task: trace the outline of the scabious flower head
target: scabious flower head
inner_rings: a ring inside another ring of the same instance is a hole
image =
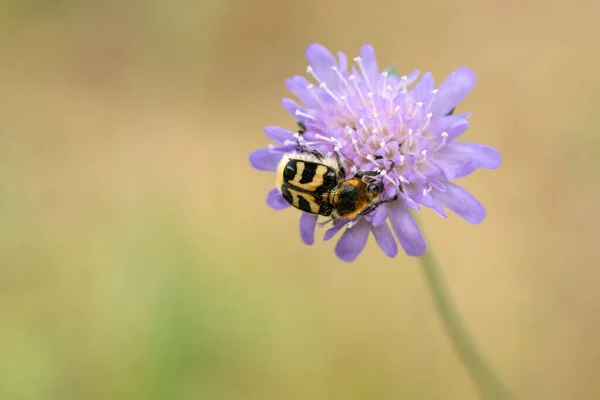
[[[350,70],[344,53],[339,52],[337,60],[322,44],[311,44],[305,53],[309,62],[307,70],[313,81],[299,75],[286,80],[286,86],[303,104],[285,97],[282,102],[287,111],[307,129],[302,135],[276,126],[265,127],[266,136],[279,143],[250,153],[250,163],[259,170],[274,172],[283,155],[295,149],[298,141],[304,146],[328,155],[338,152],[349,176],[361,170],[379,170],[384,189],[380,199],[390,199],[397,195],[397,200],[380,206],[374,211],[353,221],[338,220],[324,233],[324,239],[329,240],[346,227],[335,248],[337,256],[344,261],[353,261],[363,249],[371,231],[384,254],[394,258],[398,252],[397,240],[408,255],[419,256],[426,250],[426,243],[409,209],[420,210],[421,206],[429,207],[442,217],[446,217],[445,207],[471,223],[480,223],[486,216],[485,208],[469,192],[451,181],[468,175],[478,168],[495,169],[501,164],[501,155],[494,149],[485,145],[456,141],[469,127],[468,114],[451,114],[475,84],[475,73],[466,67],[459,67],[436,88],[431,73],[424,73],[419,80],[419,70],[400,77],[389,70],[380,71],[372,45],[363,45]],[[313,244],[318,215],[300,212],[300,236],[306,244]],[[267,194],[267,204],[278,211],[290,205],[283,199],[277,187]],[[387,173],[392,160],[396,166]]]

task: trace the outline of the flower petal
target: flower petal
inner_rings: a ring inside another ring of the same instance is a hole
[[[340,51],[338,53],[339,68],[338,66],[340,72],[343,74],[347,72],[347,58],[346,54]]]
[[[451,135],[453,140],[465,131],[459,132],[460,128],[460,124],[466,121],[473,113],[465,113],[463,114],[455,114],[448,116],[443,116],[436,118],[435,115],[433,116],[428,129],[429,134],[433,136],[440,136],[443,132],[447,132],[450,138]]]
[[[315,98],[308,90],[308,85],[311,83],[304,77],[299,75],[285,80],[285,84],[286,88],[294,94],[308,107],[313,107],[311,108],[319,107],[319,104]]]
[[[428,194],[427,195],[423,195],[419,196],[419,202],[427,207],[431,208],[440,216],[444,218],[448,218],[442,204],[437,198],[432,195]]]
[[[410,94],[411,98],[416,102],[423,102],[427,105],[433,96],[432,90],[434,89],[435,85],[432,74],[428,72],[424,73],[418,83],[411,89]]]
[[[292,117],[296,119],[300,119],[298,115],[296,115],[296,110],[304,111],[304,107],[300,106],[297,102],[289,98],[283,98],[282,100],[282,104],[284,107]]]
[[[296,146],[294,145],[291,146],[283,146],[272,148],[265,148],[256,150],[252,152],[249,156],[249,160],[252,166],[258,170],[275,172],[277,165],[285,153],[292,150]]]
[[[335,250],[336,255],[342,260],[346,262],[350,262],[355,260],[366,245],[370,230],[372,225],[362,218],[356,225],[351,228],[345,230],[342,236],[336,245]]]
[[[447,192],[436,192],[435,197],[442,202],[445,206],[468,222],[473,224],[477,224],[483,221],[486,215],[486,211],[482,204],[476,199],[465,189],[453,183],[446,182]]]
[[[267,199],[266,201],[269,206],[270,207],[275,210],[281,210],[289,207],[290,205],[282,196],[278,189],[274,188],[268,192]]]
[[[335,236],[346,224],[347,221],[339,220],[338,220],[334,225],[325,232],[323,240],[325,241],[329,240]]]
[[[312,245],[314,242],[315,229],[317,223],[318,215],[307,213],[302,213],[300,220],[300,234],[303,241],[307,245]]]
[[[475,143],[457,142],[453,142],[447,144],[441,148],[435,156],[435,165],[442,169],[447,179],[451,180],[467,176],[478,168],[491,169],[496,169],[500,166],[502,159],[500,153],[495,149],[489,146]]]
[[[385,204],[383,204],[372,214],[373,216],[371,222],[374,227],[377,227],[385,223],[387,219],[387,208]]]
[[[399,201],[392,203],[389,212],[389,216],[392,228],[400,243],[407,255],[412,256],[419,256],[424,253],[427,247],[420,230],[415,220],[406,206]]]
[[[474,162],[477,168],[481,168],[493,170],[498,168],[501,165],[502,159],[501,155],[498,150],[486,145],[476,143],[462,142],[452,142],[454,143],[449,143],[442,148],[440,154],[445,159],[469,161]]]
[[[471,124],[467,121],[461,121],[457,123],[456,123],[447,129],[446,132],[448,134],[447,141],[448,142],[452,141],[460,136],[465,132],[466,132],[470,125]]]
[[[287,140],[295,141],[293,132],[277,126],[268,126],[264,128],[264,133],[271,139],[282,144]]]
[[[459,67],[449,76],[445,79],[443,83],[439,86],[438,91],[432,105],[431,110],[434,116],[446,115],[451,110],[459,104],[472,89],[476,80],[476,75],[472,70],[466,67]]]
[[[331,88],[337,87],[338,78],[332,67],[337,66],[336,60],[328,49],[322,45],[317,43],[309,45],[306,51],[306,56],[314,72],[321,81],[326,83]]]
[[[362,45],[360,51],[360,55],[361,61],[364,71],[367,76],[369,80],[373,90],[376,83],[378,79],[379,70],[373,46],[369,45]]]
[[[372,231],[377,243],[381,249],[387,256],[392,258],[396,256],[398,252],[398,247],[396,241],[389,228],[387,224],[383,224],[373,228]]]
[[[453,179],[456,179],[468,176],[470,174],[473,172],[478,168],[475,162],[467,162],[467,163],[463,165],[464,166],[458,168],[453,172],[454,176]]]

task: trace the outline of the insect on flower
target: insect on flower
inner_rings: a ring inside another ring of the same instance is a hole
[[[335,159],[328,158],[317,151],[298,145],[296,152],[289,153],[283,156],[277,168],[277,186],[281,191],[283,198],[292,206],[308,213],[326,216],[331,216],[334,221],[341,218],[351,219],[368,214],[382,204],[388,203],[397,199],[397,195],[389,199],[379,201],[379,197],[385,186],[373,178],[380,175],[380,171],[357,171],[352,178],[347,179],[345,169],[337,151],[334,151]],[[395,165],[392,161],[388,172],[392,170]]]
[[[482,223],[486,214],[484,206],[467,191],[451,181],[467,176],[478,168],[495,169],[501,165],[501,157],[498,151],[486,145],[458,141],[469,127],[468,114],[454,114],[454,110],[475,85],[475,74],[467,67],[459,67],[436,88],[431,73],[425,73],[419,79],[419,70],[402,76],[379,70],[373,47],[368,45],[361,46],[360,56],[354,58],[356,66],[349,69],[346,54],[339,52],[337,59],[321,44],[312,44],[307,49],[308,73],[313,79],[312,83],[300,75],[286,80],[286,87],[302,101],[302,105],[291,99],[283,98],[283,105],[299,124],[298,133],[274,126],[265,127],[266,136],[279,143],[250,153],[250,163],[258,170],[277,172],[276,187],[269,192],[266,203],[272,208],[278,210],[293,206],[301,210],[300,227],[301,238],[307,244],[313,244],[318,215],[332,216],[332,225],[324,234],[325,241],[333,238],[340,230],[345,229],[335,248],[337,256],[344,261],[353,261],[364,248],[370,233],[387,256],[394,257],[398,254],[398,241],[407,255],[419,256],[426,250],[426,243],[410,211],[428,207],[445,219],[447,208],[471,223]],[[345,188],[356,187],[358,201],[346,206]]]

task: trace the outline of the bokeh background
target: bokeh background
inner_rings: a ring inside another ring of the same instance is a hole
[[[459,110],[474,112],[465,139],[499,147],[505,159],[499,171],[479,171],[461,182],[487,206],[488,218],[475,227],[453,215],[445,221],[426,211],[420,217],[459,306],[479,344],[519,399],[600,399],[600,245],[600,187],[598,180],[600,81],[600,1],[399,1],[307,0],[300,2],[265,0],[125,0],[5,0],[0,3],[0,399],[263,399],[473,399],[478,395],[443,330],[417,262],[403,255],[388,260],[371,240],[357,261],[348,265],[335,259],[332,241],[306,247],[298,238],[297,211],[270,211],[264,201],[274,176],[251,169],[247,154],[269,142],[262,132],[264,125],[295,126],[279,102],[287,94],[283,79],[305,71],[304,48],[314,41],[355,56],[362,43],[374,44],[381,65],[396,64],[401,71],[433,71],[438,83],[457,66],[468,65],[478,73],[478,83]]]

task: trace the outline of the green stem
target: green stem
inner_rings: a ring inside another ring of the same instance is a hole
[[[431,251],[427,250],[420,258],[425,276],[435,304],[447,333],[464,365],[478,387],[483,399],[508,399],[512,397],[507,387],[486,361],[468,331],[453,301],[450,291]]]

